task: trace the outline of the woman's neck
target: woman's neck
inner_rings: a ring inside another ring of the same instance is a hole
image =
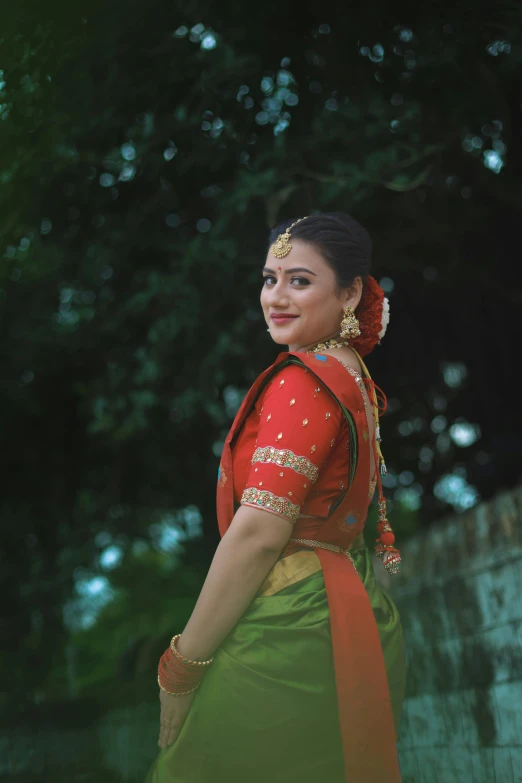
[[[312,343],[304,345],[298,344],[288,345],[288,351],[291,352],[304,353],[312,349],[319,344],[326,342],[331,339],[342,339],[338,330],[337,332],[317,340]]]

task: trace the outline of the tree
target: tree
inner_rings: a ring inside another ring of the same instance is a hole
[[[519,479],[520,440],[516,435],[520,413],[500,397],[511,381],[510,359],[521,297],[519,268],[509,269],[520,221],[519,82],[522,12],[518,3],[439,3],[428,10],[374,3],[348,13],[293,11],[273,2],[253,7],[240,19],[235,4],[131,2],[54,10],[23,4],[6,24],[2,45],[0,174],[4,196],[2,230],[2,449],[5,484],[1,522],[6,548],[2,564],[5,592],[17,586],[9,603],[8,659],[15,687],[49,689],[51,656],[43,641],[53,638],[53,651],[65,650],[63,611],[75,581],[101,569],[99,555],[113,545],[123,556],[121,578],[140,569],[153,525],[184,525],[182,510],[196,502],[204,523],[205,543],[187,543],[188,563],[207,563],[217,540],[213,489],[221,443],[244,391],[277,352],[267,339],[257,301],[267,228],[279,219],[332,208],[352,212],[373,234],[377,272],[391,299],[392,319],[385,347],[369,359],[373,376],[390,396],[390,410],[382,425],[389,475],[387,482],[399,538],[455,507],[460,511]],[[21,640],[29,658],[25,670],[11,666]]]

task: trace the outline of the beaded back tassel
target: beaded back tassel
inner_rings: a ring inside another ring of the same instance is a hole
[[[391,574],[398,573],[401,561],[400,551],[394,547],[395,537],[387,517],[386,502],[383,491],[381,476],[386,474],[386,468],[380,444],[381,443],[379,417],[386,411],[386,399],[384,394],[374,383],[366,366],[357,352],[353,349],[366,376],[366,386],[368,390],[373,410],[376,432],[374,443],[374,452],[377,469],[377,483],[379,495],[378,505],[379,513],[377,526],[378,538],[376,539],[375,554],[383,560],[384,567]],[[377,395],[379,391],[380,401]]]

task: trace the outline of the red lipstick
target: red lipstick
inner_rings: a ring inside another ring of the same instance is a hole
[[[280,325],[288,322],[293,319],[299,316],[285,313],[281,313],[273,314],[269,315],[274,322],[279,325]]]

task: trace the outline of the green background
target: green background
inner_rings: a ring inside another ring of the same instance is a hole
[[[83,5],[21,3],[4,11],[0,36],[0,331],[2,670],[8,673],[2,698],[6,723],[26,722],[32,712],[68,723],[82,699],[83,711],[155,698],[154,669],[165,642],[188,619],[219,539],[215,514],[215,482],[222,442],[245,391],[279,351],[267,335],[258,300],[268,228],[280,220],[327,209],[349,211],[367,227],[374,241],[374,273],[390,298],[391,322],[385,339],[368,360],[371,373],[388,396],[389,410],[381,422],[391,517],[399,542],[449,513],[461,513],[519,481],[521,450],[516,361],[521,303],[520,228],[522,215],[520,82],[522,10],[515,2],[367,3],[356,8],[321,4],[321,11],[272,2],[260,4],[95,0]]]

